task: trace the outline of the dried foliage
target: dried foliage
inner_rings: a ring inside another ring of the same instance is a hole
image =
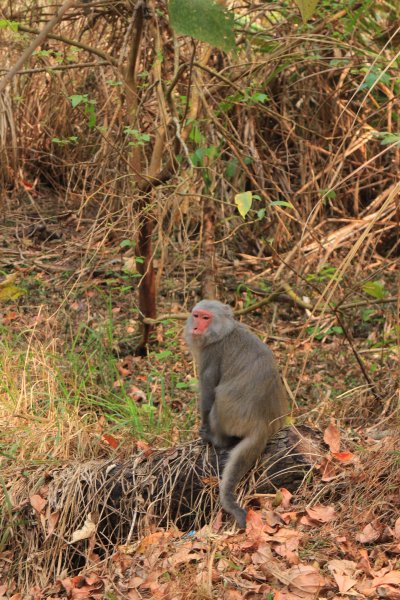
[[[19,583],[45,587],[66,569],[70,575],[87,566],[99,556],[103,559],[110,556],[118,545],[131,543],[155,528],[174,524],[184,530],[198,529],[216,518],[219,509],[218,494],[218,476],[227,459],[228,451],[215,452],[198,441],[168,450],[148,450],[119,464],[109,459],[74,463],[49,472],[47,468],[36,470],[27,478],[17,478],[9,493],[15,508],[13,517],[6,513],[7,522],[0,520],[0,525],[12,539],[19,556],[27,565]],[[274,494],[277,488],[282,486],[295,491],[310,474],[315,464],[320,462],[326,448],[318,432],[306,427],[281,431],[269,443],[262,458],[240,486],[240,496],[257,497]],[[15,578],[17,574],[10,571],[9,575]]]
[[[298,260],[293,266],[301,272],[300,258],[312,250],[327,248],[328,252],[347,240],[355,240],[364,229],[366,246],[394,254],[398,244],[392,244],[398,194],[397,179],[399,152],[396,142],[380,145],[382,133],[395,133],[393,118],[399,101],[386,81],[391,73],[391,63],[384,65],[392,42],[372,37],[364,43],[373,14],[355,13],[354,35],[335,36],[335,29],[346,22],[346,11],[328,17],[307,30],[297,32],[290,13],[285,17],[248,4],[246,36],[237,59],[171,37],[164,5],[145,15],[136,71],[138,106],[131,116],[123,68],[129,57],[132,28],[136,19],[135,5],[117,1],[97,5],[84,13],[80,8],[69,13],[54,37],[38,52],[4,95],[3,130],[15,132],[2,141],[12,152],[6,152],[8,179],[18,187],[26,180],[56,187],[70,209],[81,215],[98,215],[91,234],[101,238],[105,226],[112,223],[113,231],[137,231],[139,213],[153,211],[158,225],[159,251],[170,237],[188,259],[197,245],[195,233],[207,198],[214,198],[218,229],[217,240],[228,253],[235,247],[246,253],[271,252],[266,238],[273,238],[273,249],[289,250],[295,235]],[[161,159],[163,172],[168,181],[154,189],[144,205],[132,187],[132,153],[138,155],[145,171]],[[266,217],[248,226],[242,224],[232,201],[235,193],[248,188],[261,197],[252,208],[266,208]],[[32,31],[46,9],[38,3],[34,10],[16,6],[7,17],[28,24],[21,31]],[[359,220],[326,240],[321,222],[337,229],[349,216]],[[17,56],[21,45],[10,33],[1,34],[14,45],[10,57]],[[288,200],[295,207],[289,210],[273,204]],[[85,98],[73,109],[70,96]],[[157,63],[157,48],[162,46],[163,62]],[[247,43],[252,49],[251,60],[245,60]],[[181,159],[181,167],[175,162],[177,149]],[[390,9],[385,16],[390,24]]]

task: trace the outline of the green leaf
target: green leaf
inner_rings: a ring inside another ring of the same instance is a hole
[[[197,144],[202,144],[205,140],[205,139],[201,132],[198,124],[197,123],[193,123],[192,127],[189,134],[189,138]]]
[[[384,287],[384,283],[377,281],[369,281],[362,285],[363,291],[367,294],[377,299],[382,299],[388,294]]]
[[[135,245],[135,241],[127,239],[125,239],[121,241],[119,245],[121,247],[119,248],[134,247]]]
[[[187,389],[191,387],[190,383],[183,382],[179,382],[176,384],[176,388],[179,389]]]
[[[161,359],[168,358],[166,357],[172,356],[172,352],[170,350],[166,350],[159,353],[156,353],[154,354],[157,359]]]
[[[87,103],[88,99],[87,95],[73,95],[69,97],[70,100],[73,108],[84,102],[85,103]]]
[[[331,329],[331,331],[335,333],[342,334],[343,332],[343,328],[339,326],[333,326]]]
[[[296,3],[300,11],[303,21],[303,22],[307,22],[309,18],[313,15],[315,8],[318,2],[318,0],[295,0]]]
[[[1,19],[0,22],[0,29],[10,29],[14,32],[17,32],[19,28],[19,23],[15,21],[11,21],[3,19]]]
[[[381,139],[381,145],[386,145],[395,144],[400,147],[400,134],[396,134],[387,132],[381,132],[376,136]]]
[[[260,103],[262,104],[266,102],[270,99],[268,95],[264,93],[258,92],[256,92],[250,96],[248,100],[252,102],[253,103]]]
[[[288,207],[294,209],[294,207],[290,202],[286,201],[276,200],[278,201],[273,201],[269,204],[272,206],[283,206]]]
[[[253,195],[251,191],[242,192],[235,195],[235,203],[237,206],[240,214],[244,219],[250,209],[252,205]]]
[[[225,176],[228,180],[229,179],[233,178],[236,173],[238,166],[238,161],[235,157],[227,163],[225,170]]]
[[[235,46],[235,39],[233,30],[234,22],[234,15],[222,5],[213,0],[170,0],[169,5],[169,13],[171,25],[177,34],[188,35],[199,40],[206,42],[215,47],[221,48],[226,51],[232,50]]]

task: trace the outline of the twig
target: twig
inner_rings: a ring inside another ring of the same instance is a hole
[[[47,38],[50,32],[62,18],[65,12],[76,5],[75,0],[66,0],[53,18],[47,23],[43,29],[31,43],[22,54],[15,64],[0,81],[0,93],[4,90],[6,86],[17,73],[39,45]]]
[[[49,65],[44,67],[28,69],[20,70],[15,74],[21,75],[40,73],[50,71],[56,71],[74,69],[80,68],[95,67],[100,66],[109,65],[109,61],[97,61],[99,62],[78,63],[74,64],[60,65]],[[0,69],[0,72],[7,72],[7,69]]]
[[[383,401],[377,390],[375,382],[371,379],[359,354],[353,343],[352,338],[343,321],[339,311],[335,311],[335,315],[338,322],[342,329],[344,334],[355,357],[358,363],[366,381],[374,397],[378,402]]]
[[[117,66],[117,60],[112,57],[98,48],[94,48],[77,40],[74,40],[63,36],[50,33],[46,35],[46,38],[51,39],[62,42],[70,46],[73,46],[79,48],[97,56],[103,59],[109,64],[113,66]],[[23,25],[19,24],[18,29],[27,33],[39,34],[39,30]]]

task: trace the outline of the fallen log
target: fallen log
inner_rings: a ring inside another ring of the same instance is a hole
[[[18,547],[18,562],[25,560],[26,571],[32,570],[32,577],[38,585],[38,572],[43,574],[41,585],[60,576],[60,571],[77,572],[95,555],[105,558],[110,555],[117,545],[130,543],[155,527],[174,525],[185,531],[197,529],[213,519],[220,509],[218,497],[218,481],[229,452],[203,445],[199,440],[170,449],[143,452],[121,463],[116,463],[109,460],[96,460],[73,464],[53,471],[34,474],[14,487],[11,494],[19,517],[11,522],[13,548]],[[272,494],[282,486],[295,493],[326,451],[321,433],[307,426],[284,428],[269,441],[261,458],[239,486],[238,494],[242,504],[263,494]],[[34,494],[43,498],[42,508],[31,501]],[[228,526],[233,526],[233,522],[227,519]]]

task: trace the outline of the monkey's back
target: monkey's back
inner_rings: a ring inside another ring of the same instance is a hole
[[[254,427],[254,415],[257,414],[260,420],[260,427],[268,427],[270,435],[278,430],[283,424],[282,417],[288,413],[288,406],[286,392],[282,383],[274,356],[270,348],[244,327],[237,323],[235,327],[231,332],[218,342],[222,376],[216,389],[216,411],[229,416],[229,423],[226,424],[230,431],[235,430],[237,436],[242,437],[247,427]]]

